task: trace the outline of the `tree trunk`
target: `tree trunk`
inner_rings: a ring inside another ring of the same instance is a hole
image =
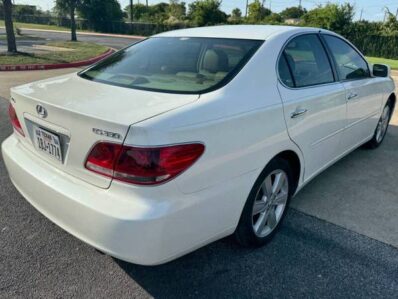
[[[76,27],[75,14],[75,7],[71,7],[70,9],[71,25],[71,41],[77,41]]]
[[[3,4],[4,14],[5,23],[7,38],[8,52],[11,53],[16,53],[17,51],[16,41],[14,31],[12,17],[12,4],[11,0],[3,0]]]

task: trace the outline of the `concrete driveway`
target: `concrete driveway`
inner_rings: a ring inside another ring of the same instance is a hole
[[[228,238],[214,243],[175,261],[159,267],[142,267],[123,262],[101,254],[63,231],[40,214],[19,195],[9,180],[2,159],[0,159],[0,274],[0,298],[56,298],[60,297],[95,298],[185,298],[189,297],[214,298],[261,298],[276,297],[305,298],[395,298],[398,293],[398,172],[398,109],[384,143],[378,150],[358,149],[320,175],[300,192],[293,200],[291,209],[280,232],[268,246],[258,249],[242,249]],[[66,69],[51,71],[11,72],[0,72],[0,143],[13,131],[7,120],[7,103],[5,99],[9,97],[8,87],[77,70]]]
[[[292,202],[292,206],[298,210],[321,219],[394,246],[398,248],[398,107],[397,107],[384,142],[377,150],[358,149],[350,154],[317,177],[296,196]]]

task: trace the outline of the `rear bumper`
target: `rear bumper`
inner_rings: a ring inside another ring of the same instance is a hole
[[[110,189],[101,189],[62,172],[49,165],[21,145],[16,137],[12,135],[2,143],[2,154],[12,182],[21,194],[38,210],[56,224],[78,238],[103,252],[126,261],[144,265],[154,265],[164,263],[233,232],[236,226],[246,197],[241,192],[246,192],[244,187],[252,176],[246,175],[238,180],[232,180],[221,188],[214,188],[190,195],[182,195],[173,184],[164,184],[166,189],[155,192],[156,188],[139,188],[113,183]]]

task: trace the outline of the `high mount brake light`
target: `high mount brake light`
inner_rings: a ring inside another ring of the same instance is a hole
[[[102,142],[95,145],[88,157],[85,165],[88,170],[110,177],[117,180],[133,184],[144,185],[156,185],[170,180],[177,176],[195,163],[203,153],[205,148],[203,144],[196,143],[144,148],[140,147],[126,146],[125,145]]]

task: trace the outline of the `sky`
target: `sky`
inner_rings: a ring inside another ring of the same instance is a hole
[[[385,7],[388,7],[391,12],[397,12],[398,8],[398,0],[358,0],[354,1],[340,0],[332,1],[334,0],[302,0],[302,6],[308,9],[313,8],[319,4],[324,4],[328,2],[333,2],[340,3],[349,2],[355,5],[356,11],[355,19],[359,20],[362,10],[362,19],[366,19],[372,21],[379,21],[383,20],[384,16]],[[299,0],[266,0],[266,6],[271,8],[274,12],[279,12],[287,7],[299,5]],[[246,0],[222,0],[222,8],[226,13],[230,13],[234,8],[239,7],[244,14]],[[13,0],[17,4],[25,4],[36,5],[45,10],[51,9],[54,5],[54,0]],[[149,0],[149,4],[155,4],[161,2],[168,2],[168,0]],[[119,0],[123,9],[129,2],[129,0]],[[134,0],[134,3],[138,2],[145,3],[145,0]],[[194,1],[192,0],[185,0],[186,4]],[[252,3],[252,0],[248,1]]]

